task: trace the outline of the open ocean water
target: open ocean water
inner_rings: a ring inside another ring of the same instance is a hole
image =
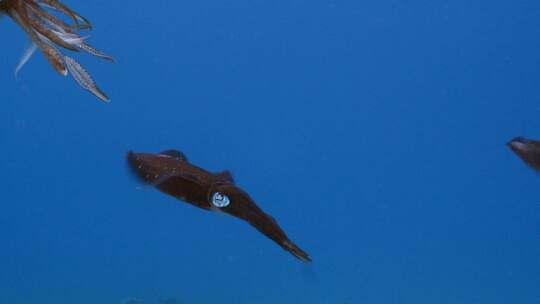
[[[540,1],[489,1],[319,0],[149,1],[63,0],[66,5],[92,21],[91,44],[115,57],[114,64],[83,54],[74,54],[112,100],[106,105],[54,71],[41,54],[36,54],[15,78],[13,71],[29,40],[24,33],[8,16],[0,20],[1,49],[0,66],[0,304],[192,304],[215,303],[250,304],[303,303],[354,304],[359,303],[540,304],[540,176],[521,162],[504,144],[517,135],[540,139]],[[168,149],[182,150],[192,163],[212,171],[230,170],[236,181],[267,212],[275,217],[291,239],[311,255],[313,262],[303,264],[247,224],[233,217],[203,211],[137,182],[124,160],[128,150],[156,153]]]

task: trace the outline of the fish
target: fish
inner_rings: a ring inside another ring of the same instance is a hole
[[[160,191],[201,209],[230,215],[246,222],[298,259],[304,262],[311,262],[309,254],[291,241],[283,230],[272,216],[264,212],[247,193],[237,185],[231,173],[227,170],[215,173],[209,171],[190,163],[185,155],[177,150],[167,150],[156,154],[152,153],[136,153],[130,150],[127,154],[127,162],[135,174],[143,183],[151,185]]]

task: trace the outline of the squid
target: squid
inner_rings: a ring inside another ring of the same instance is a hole
[[[309,255],[289,239],[273,217],[264,212],[245,191],[238,187],[229,171],[213,173],[190,163],[182,152],[175,150],[168,150],[156,154],[128,152],[127,159],[129,165],[137,177],[141,179],[144,183],[152,185],[160,191],[202,209],[227,214],[247,222],[256,229],[295,257],[304,262],[312,261]]]
[[[92,25],[87,19],[56,0],[0,0],[0,12],[8,16],[16,22],[30,38],[32,44],[24,53],[15,70],[16,75],[32,56],[37,49],[41,51],[52,67],[62,76],[70,74],[80,86],[104,102],[108,102],[109,98],[96,84],[90,75],[75,59],[62,53],[61,50],[76,52],[82,51],[94,56],[113,62],[114,58],[98,50],[87,43],[88,36],[82,36],[80,31],[92,29]]]
[[[507,146],[526,164],[536,171],[540,173],[540,141],[529,139],[522,137],[516,137],[507,143]]]

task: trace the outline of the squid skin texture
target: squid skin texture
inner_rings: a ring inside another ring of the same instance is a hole
[[[311,261],[309,255],[290,240],[274,218],[259,208],[251,197],[243,190],[236,185],[229,171],[213,173],[191,164],[181,152],[174,150],[168,150],[157,154],[128,152],[127,157],[128,164],[135,174],[142,182],[152,185],[160,191],[199,208],[206,210],[225,213],[245,221],[297,258],[305,262]],[[223,195],[231,202],[225,206],[220,207],[212,202],[216,193]]]

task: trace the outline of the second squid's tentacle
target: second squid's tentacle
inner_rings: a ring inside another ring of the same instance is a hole
[[[24,31],[32,41],[32,45],[24,53],[15,70],[16,75],[28,61],[38,47],[45,57],[57,72],[64,76],[70,74],[82,88],[89,91],[101,100],[105,102],[109,100],[106,94],[100,90],[90,75],[75,59],[61,53],[61,49],[77,52],[81,51],[105,60],[114,61],[113,57],[93,47],[86,42],[89,36],[83,36],[78,32],[82,29],[91,29],[91,24],[87,19],[55,0],[0,0],[0,13],[4,12],[12,18]],[[64,21],[58,16],[54,15],[53,11],[59,12],[72,20],[74,25]]]
[[[80,86],[89,91],[96,96],[101,100],[108,103],[109,99],[108,96],[100,90],[92,78],[80,64],[71,57],[65,56],[64,59],[67,68],[72,77],[77,81]]]

